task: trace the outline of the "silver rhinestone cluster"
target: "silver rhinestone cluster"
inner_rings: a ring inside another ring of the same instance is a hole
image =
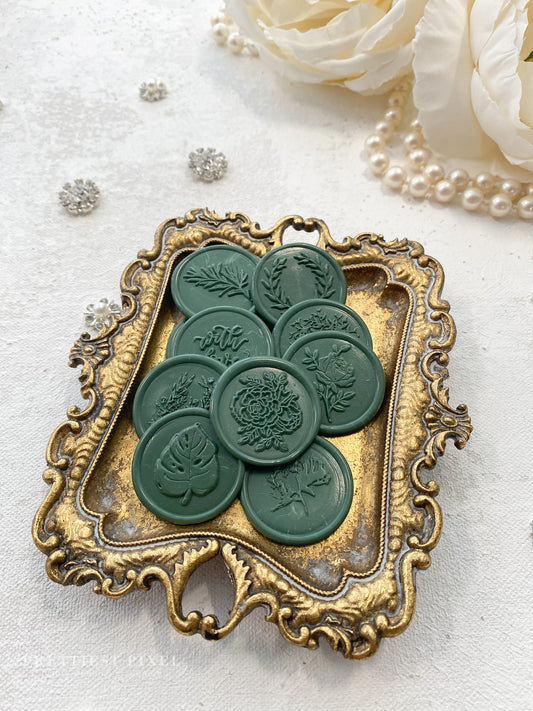
[[[97,205],[99,200],[100,192],[94,182],[90,180],[76,179],[73,184],[69,183],[65,183],[59,195],[59,201],[68,212],[76,215],[90,213]]]
[[[167,89],[165,84],[159,80],[153,80],[155,81],[143,82],[141,85],[139,90],[141,99],[145,101],[152,102],[163,100],[167,95]]]
[[[102,298],[101,300],[93,304],[89,304],[86,308],[85,314],[85,322],[88,327],[98,332],[103,326],[109,327],[113,318],[113,317],[121,313],[121,309],[119,305],[111,299],[111,301],[106,298]]]
[[[215,148],[199,148],[189,154],[189,167],[195,175],[203,181],[210,182],[222,178],[226,172],[227,166],[227,160],[223,153],[217,152]]]

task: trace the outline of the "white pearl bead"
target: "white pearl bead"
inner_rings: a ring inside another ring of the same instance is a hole
[[[370,168],[374,175],[382,175],[389,166],[389,158],[387,154],[383,152],[379,152],[372,155],[369,160]]]
[[[450,181],[446,180],[440,180],[435,187],[435,199],[439,202],[443,204],[448,203],[452,201],[456,194],[456,188]]]
[[[411,195],[416,198],[420,199],[425,197],[430,187],[429,182],[423,175],[419,174],[412,177],[409,182],[408,186],[408,190]]]
[[[467,185],[469,181],[469,176],[468,172],[462,169],[455,169],[450,172],[448,176],[448,180],[455,186],[457,190],[463,190]]]
[[[498,193],[492,197],[489,202],[489,213],[492,217],[497,218],[502,218],[507,216],[510,212],[512,208],[512,202],[508,196]]]
[[[228,39],[229,33],[229,28],[226,24],[218,23],[213,26],[213,36],[217,44],[221,45],[225,45]]]
[[[406,135],[404,139],[403,144],[406,153],[421,147],[422,140],[419,133],[415,132],[411,132]]]
[[[525,220],[529,220],[533,219],[533,196],[525,196],[520,199],[517,205],[517,212],[520,218]]]
[[[219,11],[212,16],[210,20],[212,27],[220,23],[228,25],[232,24],[232,20],[224,11]]]
[[[474,179],[474,184],[486,194],[490,193],[494,189],[495,183],[495,178],[491,173],[485,172],[477,175]]]
[[[470,211],[475,211],[482,205],[484,196],[482,191],[479,188],[473,187],[465,190],[462,196],[462,206],[465,210]]]
[[[236,54],[240,54],[242,52],[244,45],[244,39],[241,35],[236,32],[229,34],[227,42],[228,47],[232,53]]]
[[[384,141],[388,141],[391,139],[394,132],[394,128],[390,122],[382,120],[377,123],[374,128],[375,133],[383,137]]]
[[[394,190],[400,190],[403,186],[406,180],[406,174],[404,170],[399,166],[391,166],[386,172],[383,179],[384,183],[390,188]]]
[[[445,174],[444,168],[440,164],[436,163],[430,163],[425,167],[423,172],[426,177],[431,183],[435,183],[443,179]]]
[[[410,128],[414,131],[418,132],[422,132],[422,125],[419,119],[420,118],[416,118],[410,122]]]
[[[427,162],[429,158],[429,152],[422,148],[419,148],[414,150],[409,153],[407,161],[409,166],[413,172],[420,172]]]
[[[406,102],[406,98],[403,92],[397,91],[392,91],[388,98],[388,106],[395,106],[404,107]]]
[[[512,179],[506,179],[501,182],[498,189],[499,192],[506,195],[513,201],[517,199],[522,193],[522,188],[521,183],[516,180]]]
[[[385,112],[384,116],[384,120],[390,123],[396,127],[400,125],[403,120],[403,110],[399,107],[391,107]]]
[[[371,134],[365,141],[364,145],[366,153],[370,155],[376,152],[382,152],[385,147],[385,142],[382,136],[375,134]]]
[[[530,183],[525,185],[526,194],[529,195],[533,195],[533,183]]]

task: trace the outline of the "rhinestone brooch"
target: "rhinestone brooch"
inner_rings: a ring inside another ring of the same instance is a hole
[[[222,178],[226,172],[227,166],[227,160],[223,153],[217,151],[213,148],[199,148],[189,154],[189,167],[194,174],[203,181],[210,182]]]
[[[139,91],[141,100],[152,102],[163,100],[167,95],[167,89],[165,84],[160,79],[147,82],[143,82],[140,87]]]
[[[65,183],[59,195],[59,201],[68,212],[76,215],[90,213],[97,205],[99,200],[100,192],[98,188],[93,181],[89,180],[76,179],[73,184],[69,183]]]
[[[115,302],[106,298],[102,298],[101,300],[93,304],[89,304],[86,308],[85,315],[85,322],[88,327],[96,331],[100,331],[102,327],[106,326],[106,327],[110,326],[113,316],[121,313],[121,307]]]

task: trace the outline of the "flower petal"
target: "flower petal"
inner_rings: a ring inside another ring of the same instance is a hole
[[[423,16],[416,29],[413,66],[415,77],[413,97],[427,141],[435,151],[444,155],[468,157],[481,157],[495,148],[481,129],[472,108],[470,83],[474,67],[470,54],[468,30],[468,22],[471,0],[429,0]]]

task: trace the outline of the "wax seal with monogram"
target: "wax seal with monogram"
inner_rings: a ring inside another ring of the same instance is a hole
[[[271,355],[273,351],[272,339],[268,327],[252,312],[229,306],[219,306],[202,311],[176,326],[170,337],[166,355],[197,354],[210,357],[228,366],[242,359],[262,355]]]

